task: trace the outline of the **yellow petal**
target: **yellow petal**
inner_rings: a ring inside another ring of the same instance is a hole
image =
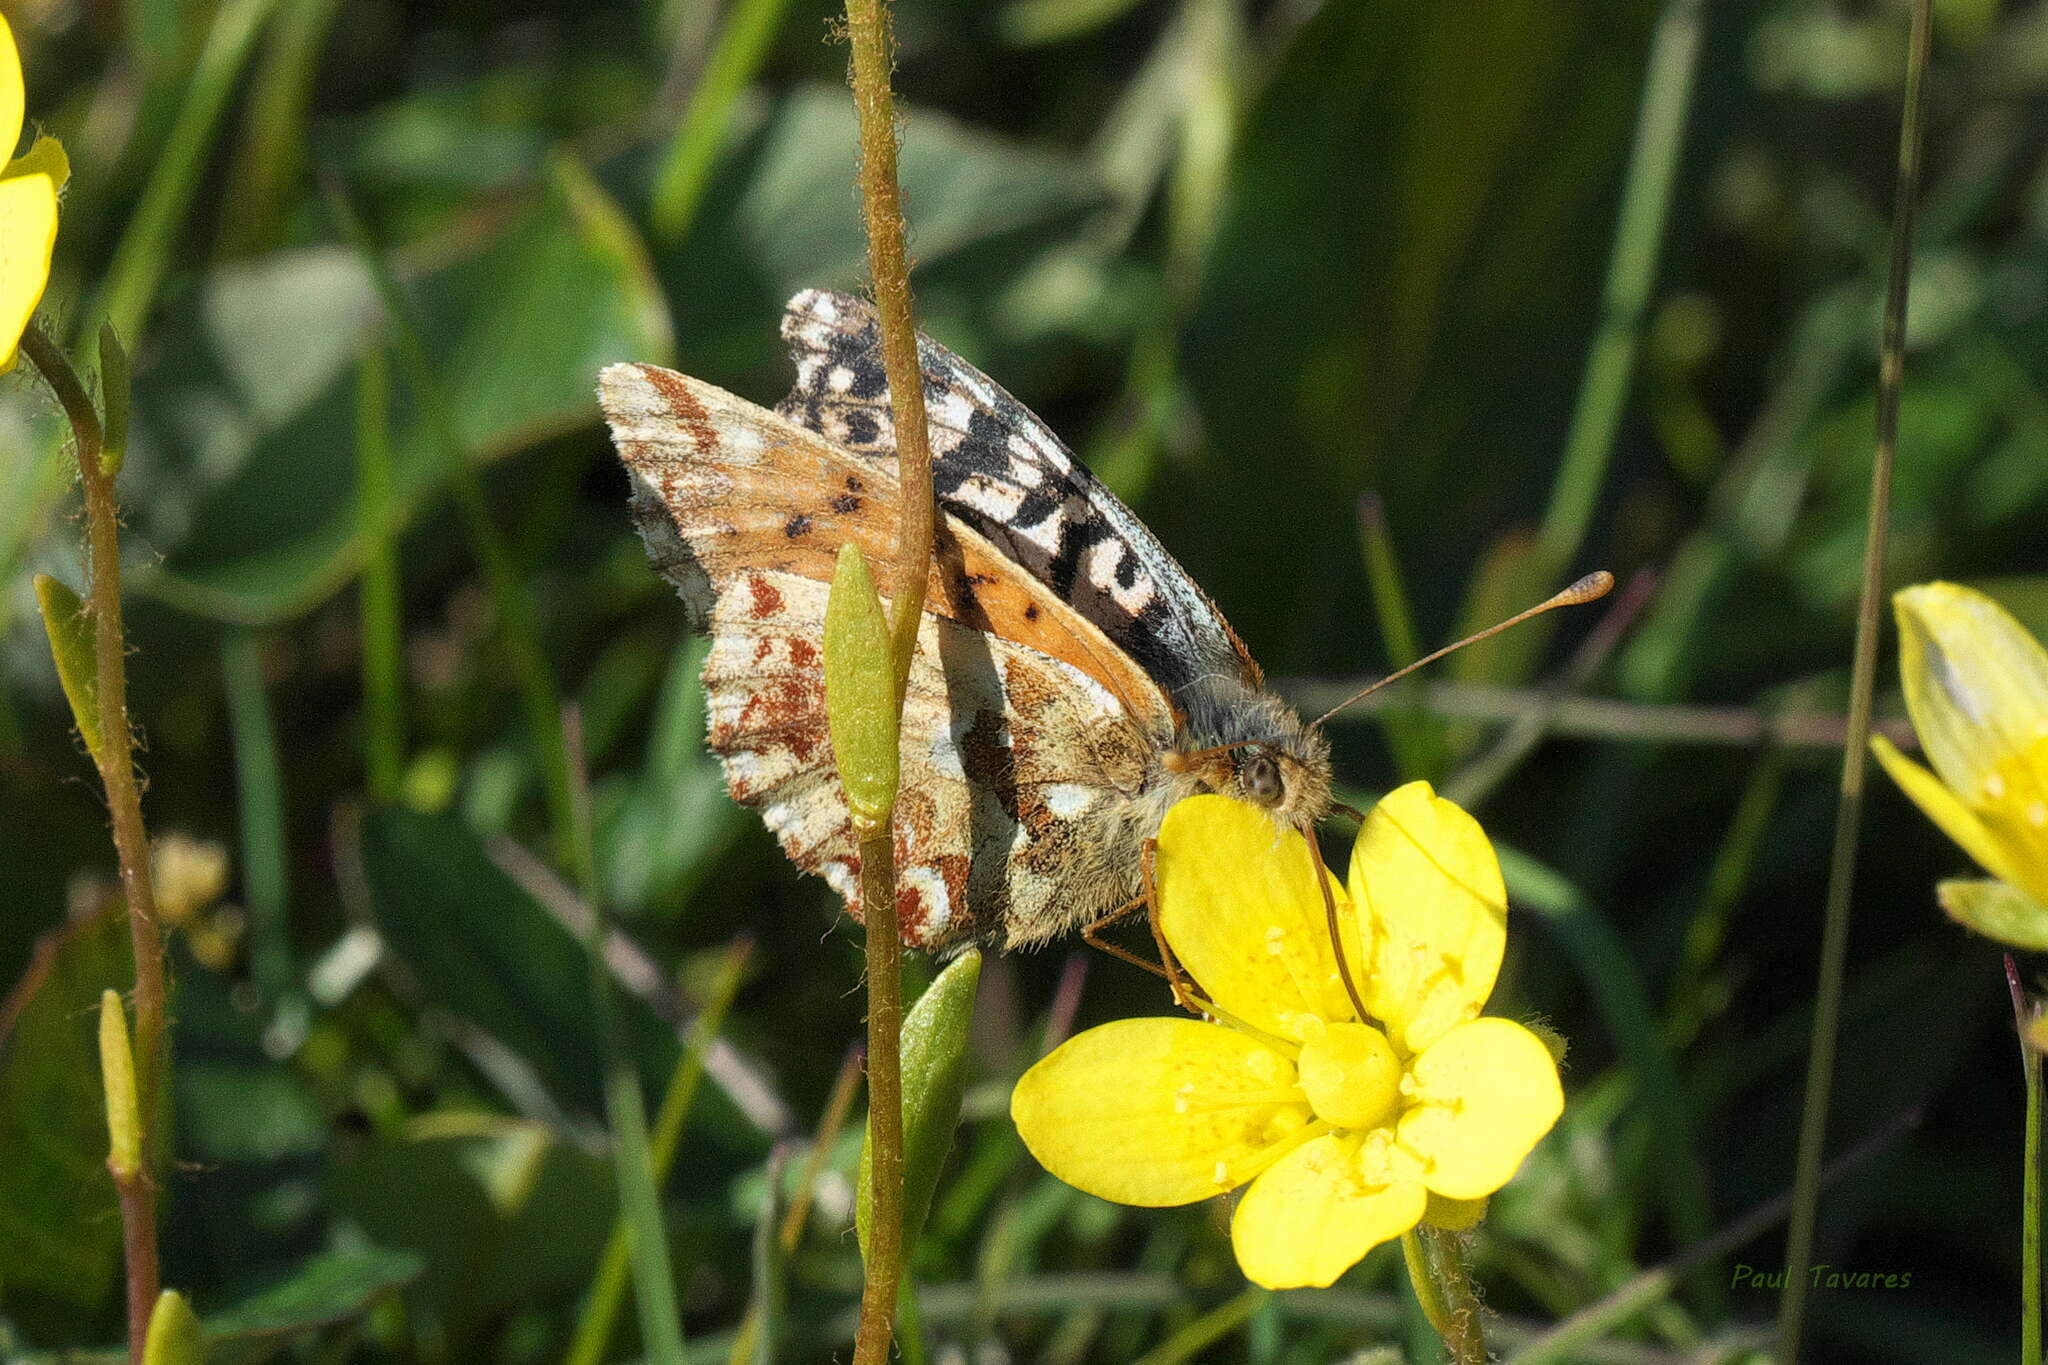
[[[1156,1207],[1194,1202],[1234,1188],[1268,1165],[1308,1123],[1309,1107],[1296,1086],[1294,1062],[1237,1030],[1194,1019],[1121,1020],[1080,1033],[1033,1066],[1018,1082],[1011,1101],[1012,1116],[1027,1147],[1047,1170],[1075,1187],[1115,1202]]]
[[[1312,1140],[1278,1160],[1250,1186],[1232,1220],[1232,1241],[1245,1277],[1268,1289],[1329,1286],[1375,1246],[1415,1227],[1428,1201],[1424,1187],[1412,1178],[1369,1184],[1360,1162],[1361,1134],[1332,1132]]]
[[[25,94],[20,56],[11,28],[4,15],[0,15],[0,162],[11,159],[20,139],[25,112]]]
[[[1935,582],[1902,589],[1893,598],[1900,634],[1901,669],[1908,709],[1932,767],[1969,807],[1977,808],[2008,796],[2000,766],[2048,735],[2048,653],[2004,608],[1982,593],[1951,583]]]
[[[1944,913],[1960,924],[2005,945],[2028,951],[2048,951],[2048,907],[2016,888],[2002,881],[1946,880],[1937,886],[1937,899]]]
[[[1483,1018],[1453,1028],[1414,1061],[1410,1070],[1413,1104],[1399,1122],[1400,1145],[1424,1161],[1424,1181],[1430,1190],[1454,1199],[1477,1199],[1491,1194],[1506,1183],[1563,1111],[1563,1096],[1555,1063],[1541,1040],[1517,1023],[1499,1018]]]
[[[57,226],[57,188],[47,174],[35,174],[0,179],[0,371],[12,366],[17,345],[42,296],[47,281]]]
[[[1331,948],[1327,915],[1305,838],[1245,803],[1215,794],[1182,800],[1169,811],[1158,837],[1156,880],[1162,931],[1180,963],[1222,1009],[1255,1027],[1299,1042],[1313,1022],[1354,1018]],[[1356,924],[1343,888],[1328,878],[1340,927]],[[1347,948],[1355,972],[1363,960],[1354,937]]]
[[[1505,945],[1506,893],[1495,853],[1477,822],[1454,803],[1436,796],[1426,782],[1412,782],[1388,794],[1370,813],[1353,851],[1349,886],[1371,946],[1369,982],[1362,984],[1368,1008],[1407,1053],[1420,1052],[1453,1027],[1476,1016],[1492,990]]]
[[[1872,752],[1904,793],[1944,832],[1987,871],[2000,880],[2016,886],[2031,888],[2032,882],[2042,880],[2021,853],[1989,827],[1978,813],[1968,807],[1935,774],[1903,755],[1884,736],[1871,737]]]

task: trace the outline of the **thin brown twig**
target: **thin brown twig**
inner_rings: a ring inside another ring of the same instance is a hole
[[[106,798],[130,927],[136,977],[134,993],[138,1104],[144,1160],[134,1179],[119,1182],[123,1217],[130,1355],[139,1362],[159,1287],[154,1194],[148,1154],[159,1145],[149,1126],[164,1077],[165,987],[161,929],[154,894],[147,832],[140,806],[141,787],[133,764],[133,738],[127,704],[119,548],[119,520],[111,473],[102,466],[103,432],[98,411],[70,359],[37,323],[30,322],[20,346],[44,378],[72,427],[84,498],[89,586],[86,602],[93,617],[97,700],[102,741],[94,753]]]
[[[1920,180],[1922,106],[1931,39],[1931,0],[1913,0],[1893,210],[1891,254],[1882,328],[1875,439],[1839,796],[1825,900],[1815,1011],[1795,1170],[1793,1205],[1787,1232],[1785,1285],[1779,1302],[1776,1359],[1784,1365],[1796,1365],[1799,1356],[1824,1153],[1828,1106],[1839,1030],[1850,915],[1867,766],[1893,474],[1897,447],[1915,208]]]
[[[1848,730],[1845,716],[1768,710],[1752,707],[1646,703],[1612,698],[1575,696],[1557,697],[1542,688],[1515,688],[1451,681],[1432,681],[1410,695],[1385,692],[1375,694],[1332,720],[1333,724],[1357,723],[1385,708],[1406,705],[1448,718],[1511,724],[1532,711],[1548,712],[1548,732],[1557,736],[1632,742],[1839,750]],[[1307,713],[1353,693],[1362,679],[1283,678],[1276,681],[1276,689]],[[1873,729],[1908,751],[1918,746],[1909,721],[1901,717],[1873,722]]]

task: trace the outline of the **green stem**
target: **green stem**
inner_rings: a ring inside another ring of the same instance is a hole
[[[885,0],[846,0],[847,26],[851,49],[850,80],[858,114],[861,157],[859,179],[897,448],[900,513],[891,625],[897,727],[915,651],[932,552],[936,517],[922,379],[913,324],[908,260],[897,173],[891,27]],[[884,817],[878,827],[860,830],[860,901],[864,918],[869,1001],[867,1046],[872,1187],[868,1246],[854,1365],[886,1365],[907,1251],[903,1225],[904,1144],[901,1084],[901,946],[897,921],[893,821]]]
[[[260,644],[251,630],[231,630],[222,641],[222,667],[232,737],[242,841],[243,876],[251,934],[251,969],[274,1011],[297,990],[291,955],[288,916],[289,891],[283,790],[276,727],[263,676]]]
[[[136,976],[134,995],[138,1114],[144,1163],[134,1179],[119,1183],[125,1247],[127,1304],[131,1356],[138,1361],[159,1289],[155,1229],[155,1195],[148,1154],[158,1149],[160,1136],[147,1130],[168,1072],[164,1049],[166,990],[162,937],[152,878],[149,846],[133,759],[133,736],[126,698],[126,646],[122,614],[118,514],[111,475],[102,465],[103,429],[89,393],[63,350],[33,320],[21,339],[21,349],[44,378],[72,426],[85,503],[87,555],[101,743],[94,752],[108,807],[130,927]]]
[[[93,336],[100,321],[109,321],[133,346],[173,254],[173,237],[199,183],[213,134],[257,38],[276,6],[277,0],[230,0],[216,15],[169,136],[154,161],[151,177],[114,253],[104,284],[85,314],[83,336]]]
[[[2028,1033],[2037,1014],[2027,999],[2012,954],[2004,955],[2004,966],[2019,1036],[2026,1098],[2022,1222],[2022,1365],[2040,1365],[2042,1354],[2041,1167],[2040,1158],[2043,1094],[2041,1057]]]
[[[703,1073],[705,1060],[720,1031],[725,1015],[738,989],[752,945],[743,939],[728,951],[705,1002],[692,1026],[659,1108],[649,1145],[654,1181],[658,1187],[674,1164]],[[623,1217],[615,1223],[565,1357],[566,1365],[597,1365],[604,1360],[631,1271],[630,1231]]]
[[[903,1225],[904,1146],[900,1064],[901,1010],[901,949],[895,902],[894,840],[891,825],[885,822],[878,833],[860,842],[861,885],[869,1001],[867,1056],[872,1182],[868,1247],[855,1349],[855,1365],[886,1365],[893,1332],[893,1319],[904,1262]]]
[[[1486,1365],[1490,1358],[1485,1345],[1478,1300],[1465,1265],[1463,1234],[1443,1231],[1424,1224],[1403,1235],[1404,1255],[1424,1313],[1443,1340],[1453,1365]]]
[[[1798,1361],[1824,1150],[1828,1107],[1840,1019],[1850,908],[1866,772],[1893,467],[1896,453],[1915,203],[1920,173],[1921,108],[1931,31],[1931,0],[1914,0],[1898,158],[1889,279],[1883,316],[1876,435],[1839,802],[1827,891],[1818,985],[1786,1253],[1786,1279],[1780,1303],[1775,1358],[1784,1365]]]
[[[1547,582],[1561,574],[1575,557],[1589,529],[1631,383],[1641,329],[1672,194],[1698,64],[1703,0],[1669,0],[1653,34],[1645,82],[1602,301],[1602,321],[1590,352],[1549,503],[1538,533],[1534,581]]]
[[[623,1040],[604,951],[609,929],[595,867],[587,777],[582,768],[581,720],[572,705],[563,718],[566,751],[570,759],[573,829],[571,869],[589,912],[586,948],[597,1033],[604,1062],[604,1093],[622,1221],[626,1229],[643,1347],[647,1360],[657,1365],[681,1365],[684,1346],[680,1314],[638,1072]]]
[[[361,356],[357,385],[358,511],[364,556],[359,599],[365,715],[367,784],[373,802],[385,806],[397,800],[404,755],[403,693],[400,678],[402,600],[394,532],[396,521],[388,411],[388,363],[381,347],[372,346]]]

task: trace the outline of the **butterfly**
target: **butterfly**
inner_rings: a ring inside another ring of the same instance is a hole
[[[899,930],[908,945],[941,950],[979,941],[1026,949],[1107,920],[1144,900],[1146,852],[1168,809],[1185,796],[1214,791],[1245,801],[1292,827],[1312,827],[1331,807],[1328,740],[1264,687],[1262,672],[1217,608],[1152,534],[1037,417],[970,363],[919,335],[939,515],[928,595],[907,688],[895,837]],[[632,511],[655,568],[673,583],[711,645],[704,671],[709,739],[734,799],[757,809],[795,865],[826,880],[859,918],[859,855],[833,762],[824,702],[821,649],[827,592],[840,546],[857,543],[880,583],[894,582],[899,498],[892,413],[873,306],[857,297],[811,289],[791,299],[781,325],[797,369],[796,385],[773,412],[691,377],[647,364],[614,364],[600,374],[599,399],[633,488]]]

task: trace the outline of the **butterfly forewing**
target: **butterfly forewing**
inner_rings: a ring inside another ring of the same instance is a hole
[[[934,485],[943,510],[975,529],[1089,620],[1183,705],[1186,692],[1220,670],[1257,687],[1260,671],[1220,612],[1135,515],[1088,471],[1043,423],[996,383],[943,346],[918,336],[934,459]],[[781,328],[797,365],[797,384],[776,410],[847,449],[892,462],[895,454],[893,423],[874,310],[864,299],[811,289],[790,300]]]

